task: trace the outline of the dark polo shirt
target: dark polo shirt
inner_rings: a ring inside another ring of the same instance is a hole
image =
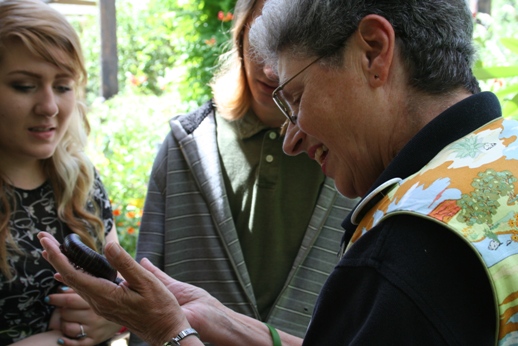
[[[261,316],[265,319],[286,282],[312,215],[323,182],[325,178],[319,165],[306,155],[288,156],[282,150],[283,137],[279,135],[279,128],[270,128],[261,123],[255,114],[250,110],[242,119],[230,122],[217,115],[217,139],[222,163],[226,189],[234,221]]]

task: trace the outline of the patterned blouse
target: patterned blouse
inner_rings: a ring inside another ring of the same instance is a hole
[[[56,270],[41,256],[42,248],[36,234],[41,231],[49,232],[60,242],[72,231],[57,218],[57,211],[51,183],[47,182],[33,190],[26,190],[15,188],[16,209],[13,213],[10,222],[11,233],[14,240],[24,252],[25,256],[17,253],[12,254],[8,260],[15,272],[13,277],[10,281],[0,272],[0,345],[7,345],[33,335],[47,331],[50,318],[54,308],[43,301],[45,297],[56,292],[61,283],[52,278]],[[112,208],[101,180],[96,174],[93,197],[101,214],[105,229],[105,235],[113,228]],[[93,211],[94,206],[90,201],[88,208]]]

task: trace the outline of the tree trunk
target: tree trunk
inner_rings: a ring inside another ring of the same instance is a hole
[[[487,14],[491,14],[491,0],[478,0],[478,5],[477,3],[478,11],[478,12],[487,13]]]

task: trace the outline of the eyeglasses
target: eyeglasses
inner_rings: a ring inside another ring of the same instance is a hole
[[[282,91],[285,86],[295,78],[298,76],[312,65],[322,58],[322,56],[316,59],[293,76],[284,82],[275,89],[272,94],[273,99],[276,104],[283,114],[292,124],[296,124],[297,116],[293,114],[293,112],[288,102],[282,94]]]

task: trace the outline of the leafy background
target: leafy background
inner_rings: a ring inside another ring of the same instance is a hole
[[[117,0],[117,31],[119,62],[119,94],[107,100],[100,99],[100,52],[98,18],[94,15],[69,18],[80,34],[85,52],[89,77],[87,102],[90,107],[89,116],[92,126],[89,154],[100,172],[113,205],[116,223],[121,244],[134,256],[135,249],[149,175],[156,152],[169,129],[167,122],[173,115],[191,110],[211,97],[208,83],[214,71],[219,54],[225,50],[225,44],[229,37],[230,19],[235,0]],[[482,89],[496,92],[502,104],[505,116],[518,118],[518,0],[493,0],[491,14],[475,13],[476,28],[474,37],[480,53],[473,73],[480,79]]]

